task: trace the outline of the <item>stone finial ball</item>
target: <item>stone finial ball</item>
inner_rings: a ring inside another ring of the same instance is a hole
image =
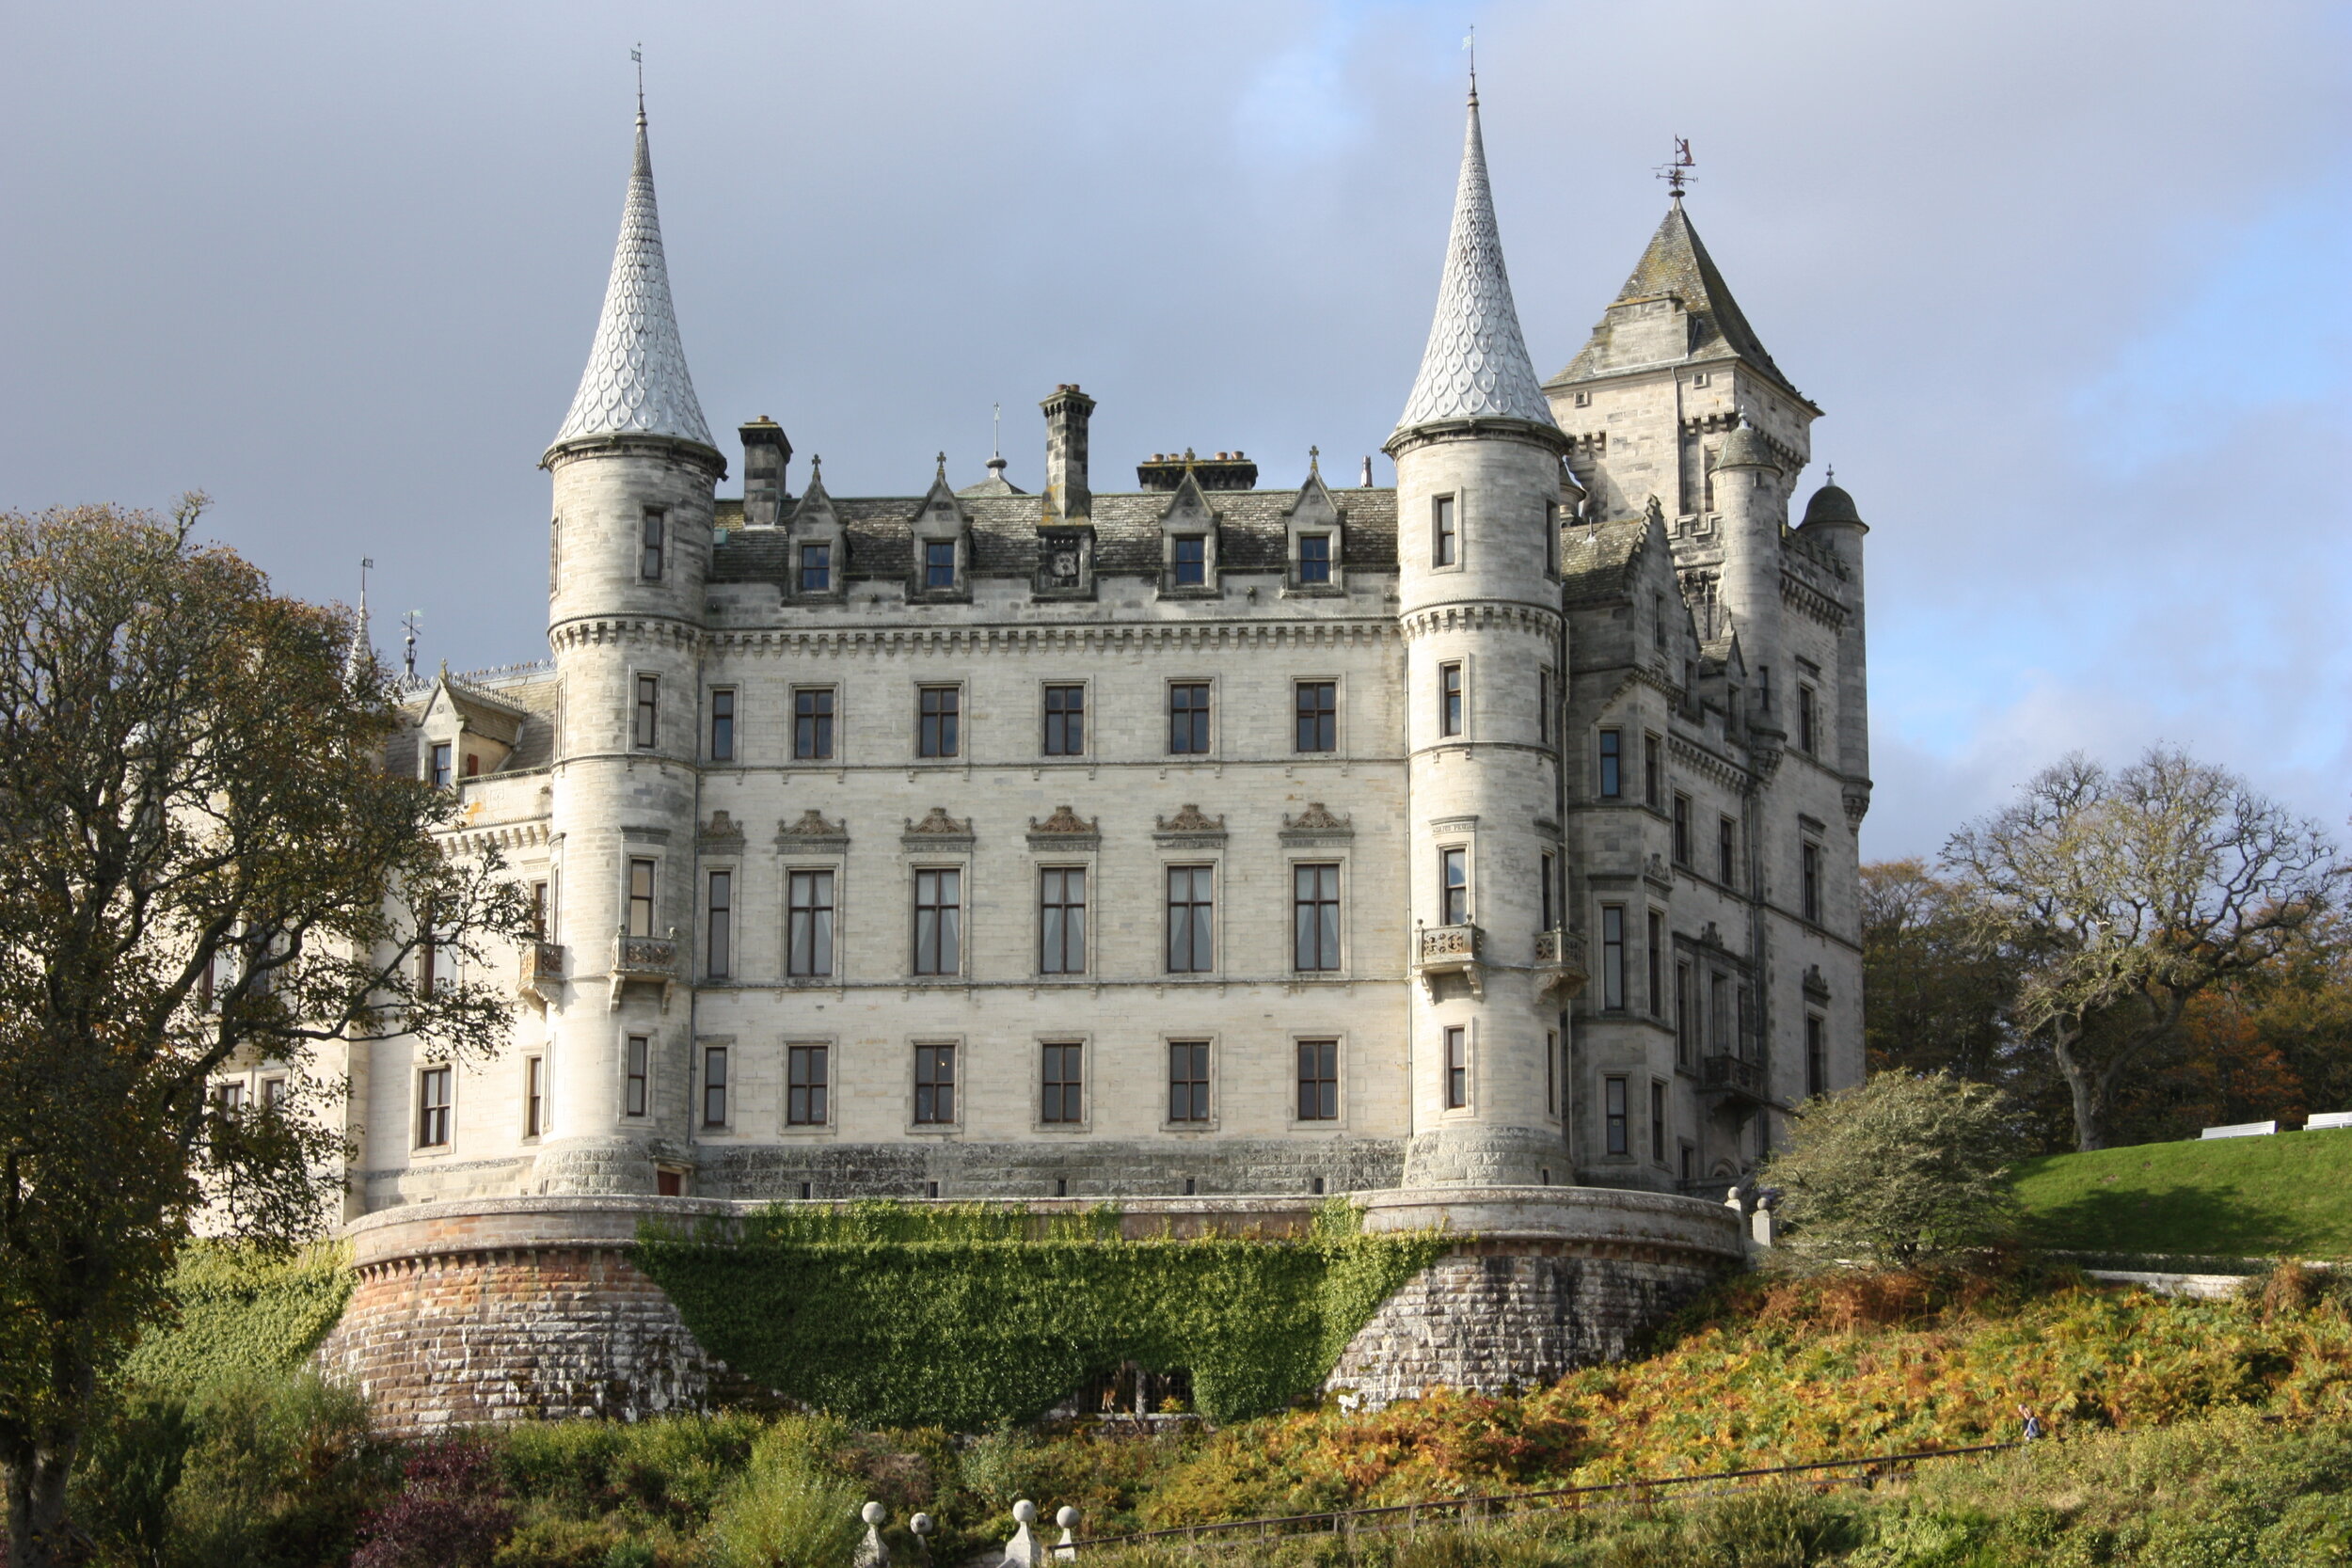
[[[1081,1517],[1079,1511],[1073,1506],[1065,1505],[1057,1512],[1056,1522],[1058,1527],[1066,1530],[1075,1528]]]
[[[918,1512],[912,1516],[909,1523],[910,1530],[918,1537],[927,1536],[936,1528],[930,1513]]]
[[[1036,1523],[1040,1517],[1037,1506],[1034,1502],[1027,1499],[1020,1499],[1013,1505],[1012,1516],[1018,1524],[1027,1525]]]
[[[878,1501],[870,1500],[863,1506],[860,1515],[864,1522],[872,1527],[880,1527],[888,1517],[886,1507]]]

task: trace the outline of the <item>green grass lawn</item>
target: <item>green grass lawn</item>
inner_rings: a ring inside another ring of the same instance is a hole
[[[2352,1259],[2352,1129],[2246,1138],[2154,1144],[2040,1158],[2022,1164],[2014,1184],[2032,1220],[2034,1239],[2049,1246],[2087,1252]]]

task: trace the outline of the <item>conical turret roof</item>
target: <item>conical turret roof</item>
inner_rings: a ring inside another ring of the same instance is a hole
[[[554,445],[604,435],[639,434],[672,436],[711,447],[713,443],[691,380],[674,311],[656,203],[645,117],[641,103],[637,119],[634,161],[602,313],[582,379]]]
[[[1695,360],[1736,356],[1745,360],[1794,395],[1799,395],[1764,349],[1693,228],[1678,195],[1612,305],[1663,296],[1676,298],[1694,323],[1687,357]],[[1581,379],[1601,369],[1609,327],[1605,322],[1576,357],[1551,383],[1555,386]]]
[[[1438,302],[1420,371],[1398,428],[1402,430],[1432,422],[1476,418],[1504,418],[1551,426],[1554,422],[1526,349],[1505,270],[1484,152],[1475,88],[1469,103],[1465,148]]]

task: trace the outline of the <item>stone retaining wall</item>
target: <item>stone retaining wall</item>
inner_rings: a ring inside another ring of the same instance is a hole
[[[414,1206],[370,1214],[347,1227],[359,1280],[342,1318],[315,1354],[322,1370],[358,1386],[383,1431],[408,1435],[459,1423],[586,1417],[631,1419],[742,1396],[739,1380],[703,1350],[663,1291],[628,1261],[628,1247],[645,1220],[726,1225],[753,1206],[722,1199],[585,1196],[488,1199]],[[1465,1233],[1462,1247],[1401,1288],[1348,1346],[1329,1382],[1379,1404],[1441,1385],[1491,1391],[1553,1380],[1577,1366],[1622,1355],[1633,1336],[1658,1323],[1742,1254],[1739,1220],[1728,1209],[1691,1199],[1606,1189],[1500,1187],[1359,1194],[1368,1229],[1449,1228]],[[1311,1225],[1313,1201],[1286,1196],[1131,1200],[1122,1205],[1124,1234],[1301,1234]],[[1040,1212],[1085,1206],[1039,1200]]]

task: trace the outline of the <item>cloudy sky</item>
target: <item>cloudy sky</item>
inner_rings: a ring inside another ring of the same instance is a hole
[[[1814,442],[1868,518],[1876,800],[1866,852],[1919,853],[2068,748],[2121,759],[2161,738],[2231,763],[2331,825],[2352,809],[2352,10],[2295,1],[2033,0],[1932,6],[1857,0],[933,5],[119,5],[10,6],[1,63],[17,150],[0,167],[13,241],[0,251],[0,507],[212,494],[211,527],[299,594],[349,599],[370,555],[378,630],[421,609],[423,661],[473,667],[543,655],[546,479],[533,468],[576,385],[603,287],[628,166],[633,43],[643,40],[662,216],[687,352],[714,430],[771,413],[839,494],[919,492],[941,448],[960,483],[979,478],[999,402],[1015,483],[1036,484],[1042,459],[1037,399],[1063,380],[1097,394],[1097,468],[1177,447],[1248,449],[1272,483],[1295,482],[1313,443],[1343,472],[1392,427],[1426,334],[1458,150],[1463,30],[1474,23],[1498,207],[1527,339],[1546,374],[1566,362],[1634,261],[1664,204],[1651,168],[1686,135],[1700,160],[1692,215],[1778,363],[1827,411]]]

